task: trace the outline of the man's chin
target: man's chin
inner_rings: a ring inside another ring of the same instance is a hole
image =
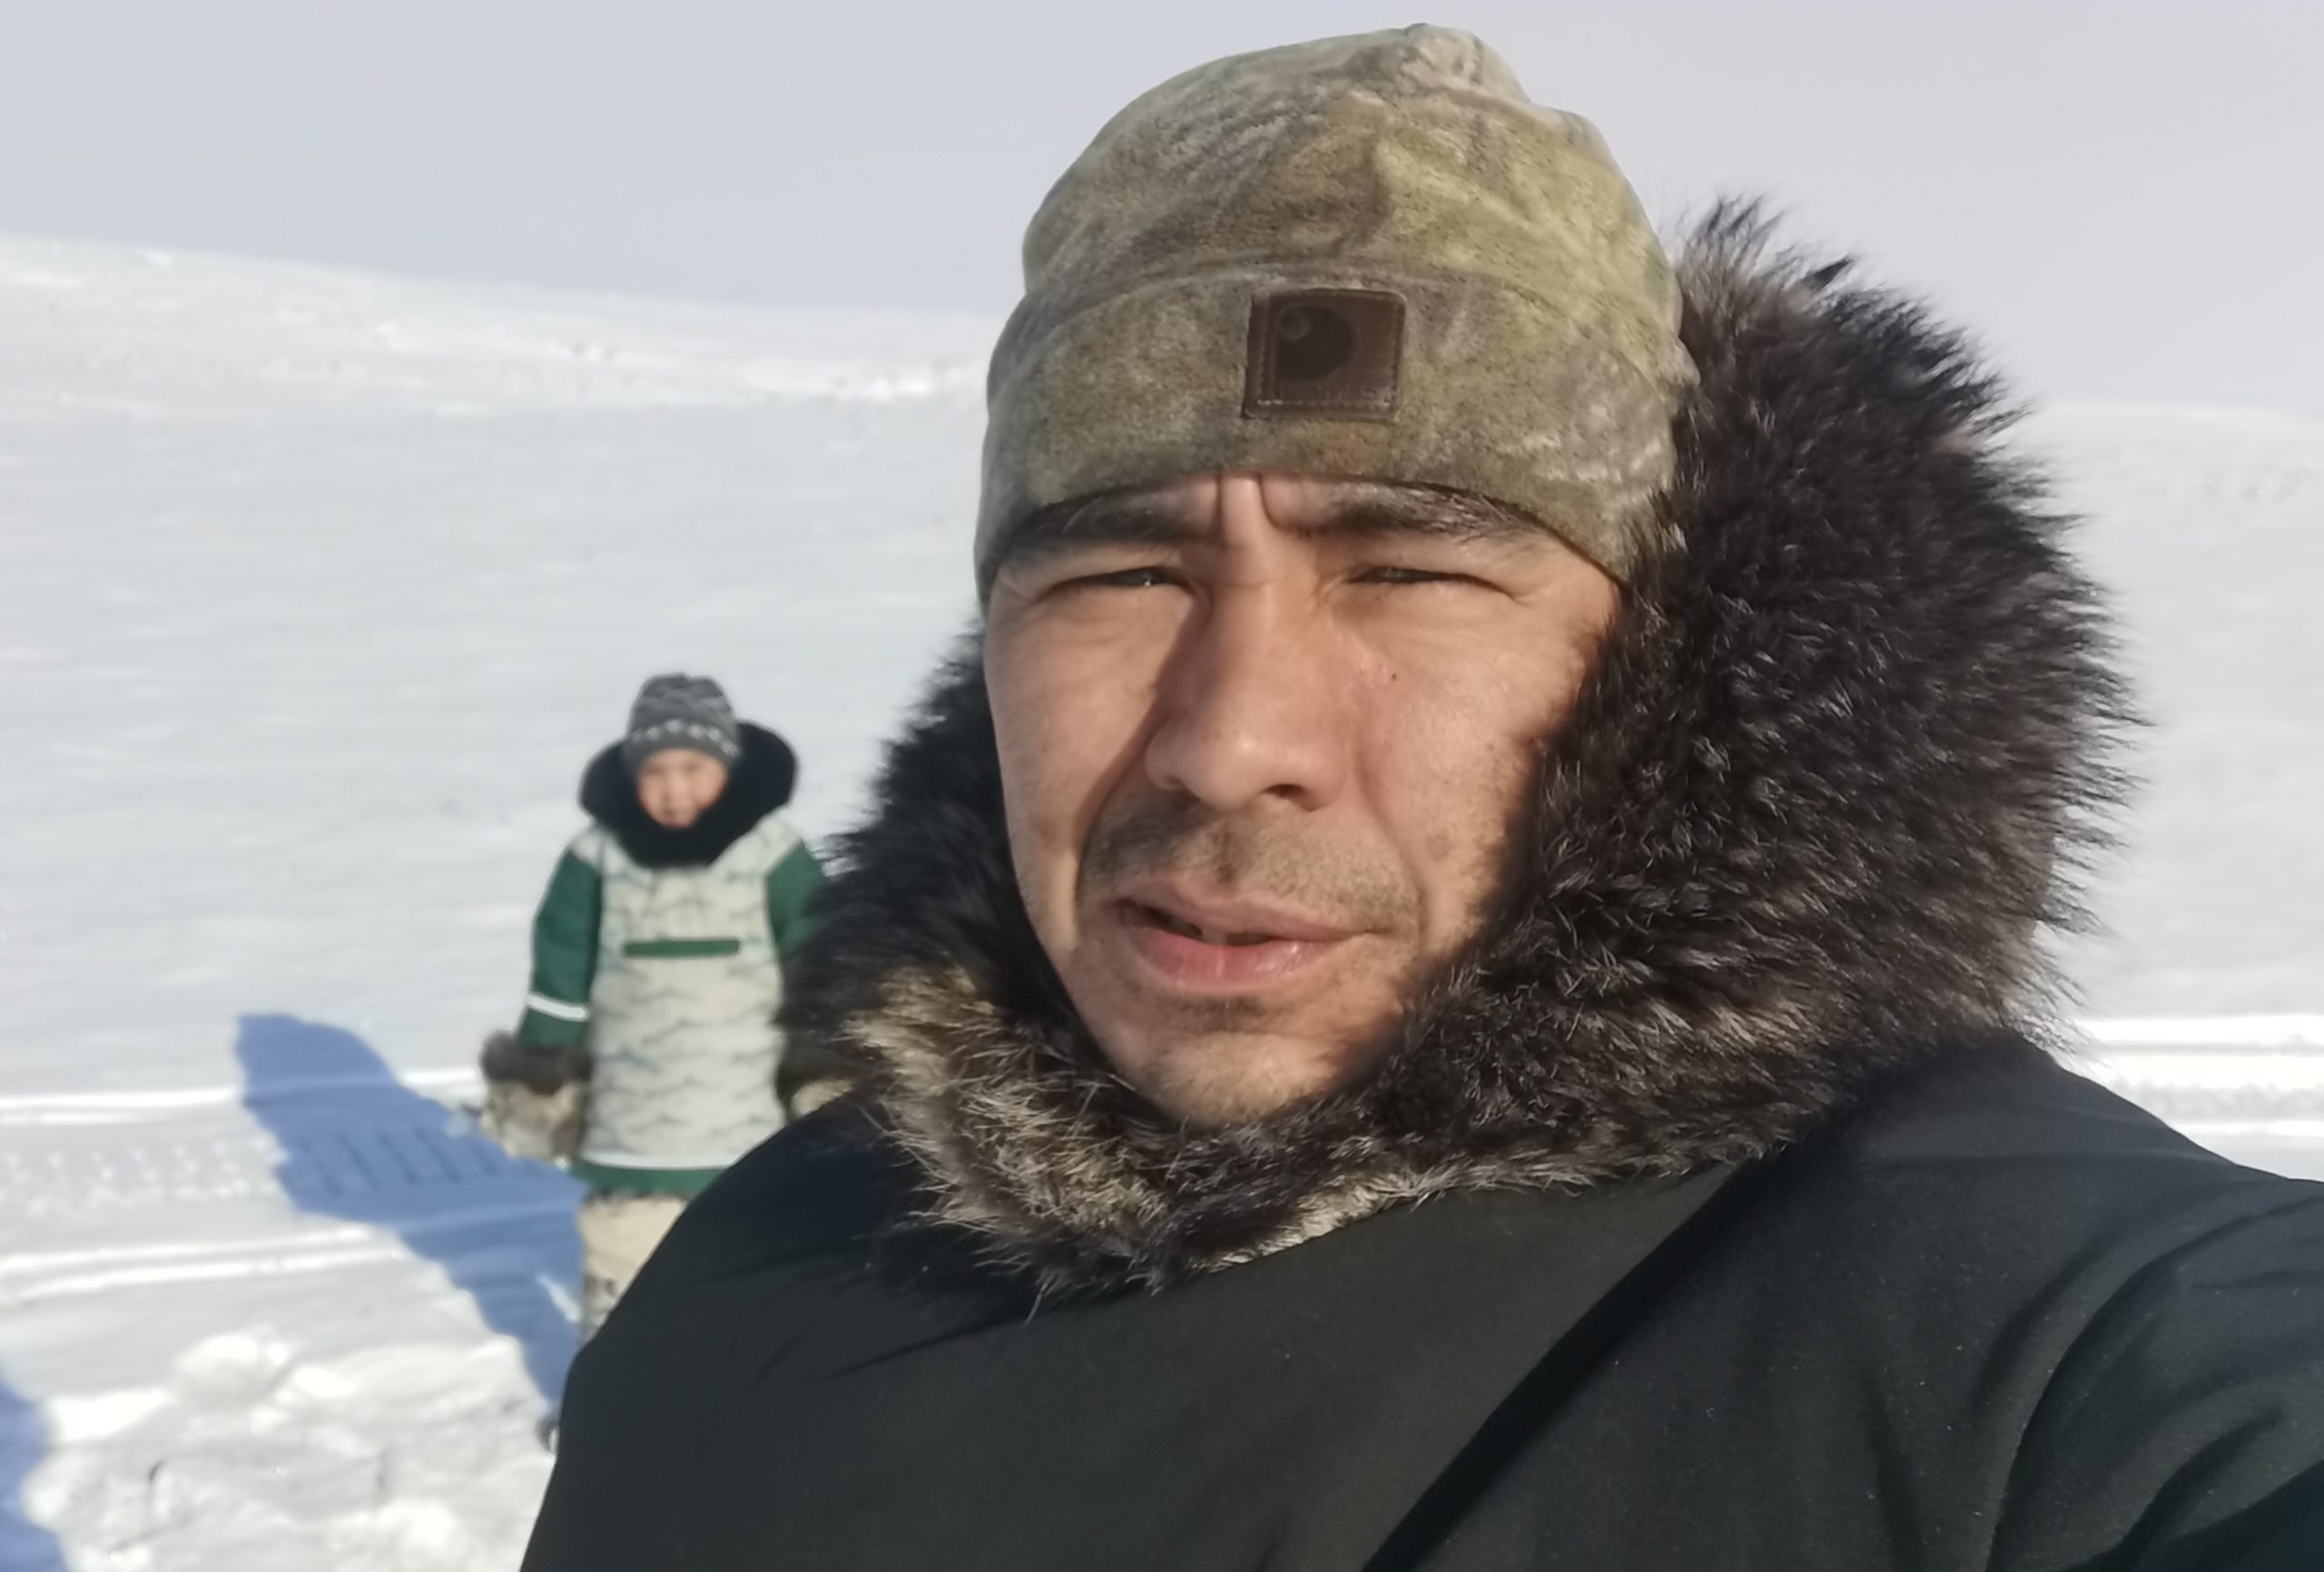
[[[1122,1052],[1107,1051],[1118,1072],[1165,1113],[1192,1126],[1206,1128],[1260,1123],[1279,1116],[1359,1082],[1377,1061],[1378,1048],[1328,1046],[1290,1036],[1216,1030],[1194,1033],[1164,1046],[1125,1045]]]

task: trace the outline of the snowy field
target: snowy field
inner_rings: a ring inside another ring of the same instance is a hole
[[[497,1572],[514,1565],[548,1468],[531,1430],[569,1350],[575,1253],[566,1180],[501,1158],[450,1124],[478,1037],[514,1016],[531,903],[575,818],[574,779],[647,672],[679,665],[718,674],[748,714],[790,735],[806,763],[795,817],[815,837],[849,822],[883,738],[939,652],[965,627],[984,320],[931,317],[793,314],[527,294],[98,247],[0,240],[0,1572]],[[2093,564],[2118,594],[2156,731],[2132,848],[2102,891],[2112,938],[2074,952],[2094,1071],[2238,1155],[2324,1177],[2324,840],[2313,808],[2324,751],[2324,624],[2307,609],[2324,565],[2324,425],[2260,414],[2086,407],[2045,414],[2024,438],[2065,475]]]

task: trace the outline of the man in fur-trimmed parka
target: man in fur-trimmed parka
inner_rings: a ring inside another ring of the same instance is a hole
[[[1500,61],[1464,34],[1422,28],[1229,59],[1169,82],[1118,115],[1048,198],[1027,241],[1027,295],[996,349],[977,558],[982,624],[892,753],[872,818],[849,840],[786,1017],[794,1092],[850,1089],[729,1173],[690,1211],[575,1373],[563,1449],[526,1565],[529,1571],[960,1568],[2209,1572],[2324,1567],[2324,1189],[2235,1167],[2053,1063],[2042,1049],[2042,926],[2070,916],[2073,876],[2112,791],[2109,736],[2124,714],[2098,611],[2034,478],[2000,447],[2006,404],[1956,339],[1907,304],[1777,254],[1748,211],[1715,215],[1670,267],[1591,128],[1527,103]]]

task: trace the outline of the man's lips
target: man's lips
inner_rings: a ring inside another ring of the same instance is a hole
[[[1174,879],[1147,879],[1131,881],[1118,891],[1120,901],[1157,915],[1165,926],[1178,928],[1216,942],[1236,938],[1323,943],[1354,937],[1354,927],[1304,913],[1287,905],[1247,896],[1202,891]]]
[[[1143,881],[1128,888],[1111,906],[1134,952],[1160,979],[1178,989],[1222,996],[1257,991],[1293,976],[1356,933],[1353,928],[1248,898],[1196,895],[1172,882]]]

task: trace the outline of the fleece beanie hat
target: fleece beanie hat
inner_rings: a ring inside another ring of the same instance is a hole
[[[993,354],[977,552],[980,590],[987,590],[1011,529],[1042,508],[1093,494],[1229,469],[1301,473],[1454,488],[1492,498],[1538,518],[1620,580],[1666,545],[1651,505],[1673,470],[1672,414],[1694,371],[1678,337],[1681,294],[1650,226],[1593,126],[1579,117],[1532,105],[1504,63],[1470,34],[1425,26],[1272,49],[1206,64],[1148,92],[1114,119],[1054,188],[1030,225],[1024,249],[1026,291]]]
[[[714,680],[672,673],[648,678],[634,702],[621,749],[623,760],[633,774],[654,753],[671,749],[685,749],[705,753],[732,768],[742,757],[740,728],[727,697]]]

